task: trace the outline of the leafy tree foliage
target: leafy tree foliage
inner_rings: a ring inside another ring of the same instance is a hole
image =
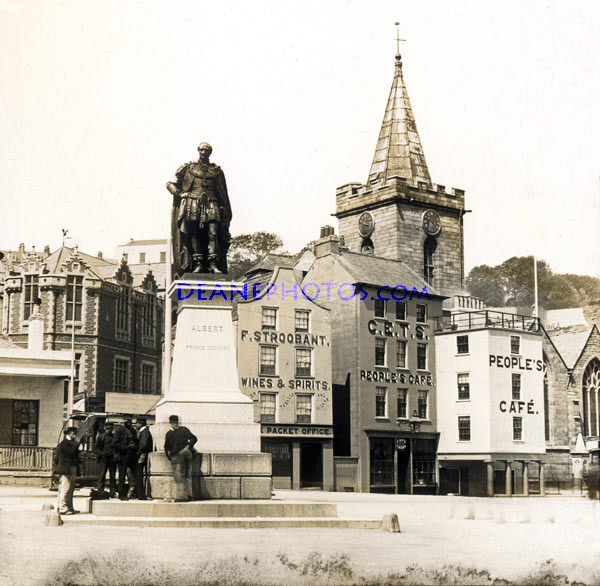
[[[266,254],[270,252],[278,252],[284,255],[285,251],[280,250],[283,246],[283,241],[278,235],[266,232],[256,232],[248,234],[242,234],[232,237],[228,255],[228,264],[229,272],[233,273],[234,278],[239,278],[248,270],[253,266]]]
[[[482,298],[488,306],[529,306],[534,304],[534,282],[533,257],[513,257],[496,266],[480,265],[472,269],[466,279],[467,287],[472,295]],[[553,273],[545,260],[537,260],[539,305],[547,309],[553,309],[582,306],[600,302],[600,279],[588,276]]]

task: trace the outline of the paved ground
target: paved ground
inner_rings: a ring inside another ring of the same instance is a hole
[[[388,512],[397,512],[403,533],[393,534],[377,531],[328,529],[182,529],[178,528],[44,527],[41,507],[44,502],[55,503],[55,494],[38,489],[0,487],[0,584],[8,584],[190,584],[208,583],[217,584],[400,584],[499,584],[500,578],[515,583],[565,584],[569,583],[600,584],[600,516],[598,503],[573,498],[488,499],[311,492],[277,491],[278,500],[336,502],[340,518],[377,518]]]

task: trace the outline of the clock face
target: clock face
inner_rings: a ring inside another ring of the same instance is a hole
[[[373,233],[375,226],[374,218],[370,212],[365,212],[359,217],[358,224],[358,228],[360,236],[364,238],[367,238]]]
[[[422,223],[423,228],[426,234],[433,236],[437,236],[441,231],[441,220],[439,215],[436,211],[429,209],[423,214]]]

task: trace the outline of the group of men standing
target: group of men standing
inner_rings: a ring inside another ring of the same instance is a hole
[[[121,424],[106,422],[95,438],[94,449],[101,467],[97,486],[97,490],[104,492],[107,472],[109,476],[109,497],[124,500],[131,498],[144,500],[148,498],[145,483],[148,456],[154,449],[154,442],[145,417],[139,416],[133,424],[132,418],[125,418]],[[195,453],[194,448],[198,438],[187,428],[179,425],[178,415],[172,415],[169,419],[171,428],[166,434],[164,447],[166,455],[172,466],[176,501],[192,500],[191,465]],[[64,431],[64,439],[58,444],[54,457],[55,471],[60,477],[58,500],[58,512],[62,514],[74,514],[78,512],[73,507],[73,495],[79,460],[82,437],[78,437],[76,427],[67,427]]]
[[[134,497],[143,501],[147,498],[144,482],[144,477],[149,453],[153,451],[153,439],[144,417],[138,417],[134,426],[131,418],[124,419],[121,426],[106,422],[103,429],[96,438],[95,449],[101,468],[98,486],[98,490],[104,490],[107,471],[109,474],[109,496],[114,497],[118,493],[119,499],[124,500]],[[116,482],[116,474],[118,470],[118,486]],[[129,486],[129,492],[126,486],[126,478]]]

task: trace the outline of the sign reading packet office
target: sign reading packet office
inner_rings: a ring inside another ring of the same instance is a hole
[[[261,436],[282,437],[322,437],[333,438],[333,428],[329,426],[315,426],[283,425],[275,425],[261,424]]]

